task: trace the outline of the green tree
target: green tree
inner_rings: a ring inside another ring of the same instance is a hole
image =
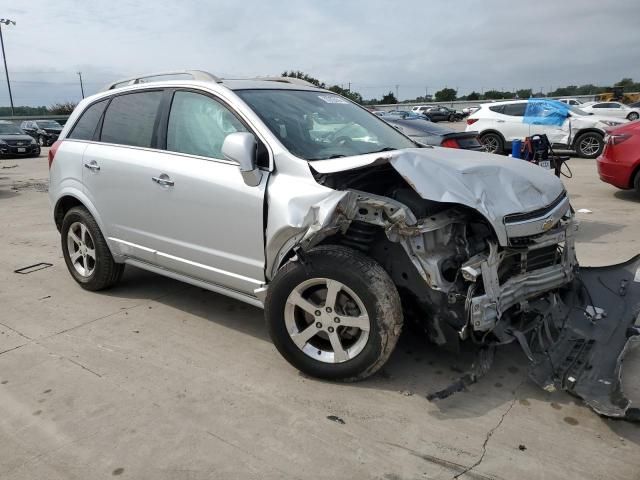
[[[397,104],[398,102],[394,94],[390,91],[390,92],[383,96],[380,102],[382,104]]]
[[[446,87],[440,90],[435,93],[435,100],[438,102],[443,102],[452,101],[456,100],[457,96],[457,90],[450,88]]]
[[[532,93],[532,89],[518,89],[516,93],[519,98],[523,99],[527,99],[531,97],[533,92]]]
[[[62,102],[60,103],[56,103],[48,107],[48,113],[55,115],[70,115],[76,107],[77,103],[71,102]]]
[[[480,99],[480,95],[478,92],[474,91],[473,91],[466,96],[466,100],[473,101],[481,100]]]
[[[285,71],[280,75],[283,77],[288,77],[301,79],[309,82],[321,88],[325,88],[325,83],[303,72],[299,71],[295,71],[291,70],[292,71]]]
[[[484,99],[493,99],[497,100],[498,99],[503,99],[512,98],[513,94],[510,92],[505,92],[497,90],[487,90],[484,94]]]
[[[361,95],[357,92],[353,92],[347,89],[344,89],[337,85],[330,86],[329,90],[333,92],[343,96],[359,104],[363,104],[363,99]]]

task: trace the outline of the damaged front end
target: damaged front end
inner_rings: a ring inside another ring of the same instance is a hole
[[[454,385],[430,397],[443,398],[477,380],[488,370],[493,356],[486,354],[497,346],[517,342],[531,362],[530,377],[544,389],[564,389],[580,397],[600,414],[634,419],[635,411],[622,393],[620,369],[625,352],[639,340],[638,313],[640,309],[640,259],[612,267],[580,269],[576,259],[574,242],[577,228],[567,194],[559,181],[537,167],[523,167],[493,159],[464,161],[459,157],[443,162],[425,152],[402,151],[354,168],[335,168],[314,164],[316,182],[330,189],[298,212],[298,216],[267,228],[268,240],[275,244],[267,270],[272,277],[284,261],[321,243],[337,243],[357,249],[377,260],[389,274],[401,295],[404,314],[426,332],[432,342],[449,349],[458,350],[463,342],[475,345],[480,355],[471,372]]]

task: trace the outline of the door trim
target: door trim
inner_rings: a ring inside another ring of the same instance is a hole
[[[132,248],[134,252],[137,250],[143,251],[154,256],[166,258],[190,266],[209,271],[240,280],[259,286],[264,285],[264,280],[260,280],[248,277],[211,266],[203,264],[155,250],[137,244],[113,237],[108,237],[108,240]],[[127,258],[126,262],[133,257],[125,254]],[[171,271],[160,267],[155,267],[160,269],[163,271]],[[139,262],[143,260],[135,260]],[[177,273],[175,275],[183,275]]]
[[[188,284],[209,290],[243,302],[259,308],[264,309],[263,303],[257,298],[237,291],[188,276],[139,260],[131,258],[126,258],[125,263],[142,269],[154,273],[174,279]]]

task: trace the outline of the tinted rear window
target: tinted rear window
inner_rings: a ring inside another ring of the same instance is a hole
[[[524,116],[527,104],[525,103],[519,103],[515,104],[510,104],[504,105],[504,110],[502,113],[506,115],[515,116]]]
[[[101,141],[109,143],[142,147],[151,147],[155,120],[163,94],[160,90],[122,95],[113,98],[105,114],[102,130]]]
[[[83,113],[71,132],[68,138],[82,140],[92,140],[98,124],[104,110],[107,104],[108,100],[103,100],[88,107]]]
[[[489,109],[497,113],[503,113],[504,109],[504,105],[496,105],[498,106],[493,106],[489,107]]]

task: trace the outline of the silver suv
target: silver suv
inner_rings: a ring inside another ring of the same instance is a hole
[[[66,263],[73,278],[87,290],[100,290],[116,284],[128,264],[190,283],[263,308],[269,331],[278,350],[294,367],[317,377],[350,380],[365,378],[379,369],[393,352],[405,319],[419,325],[434,343],[453,349],[472,344],[484,353],[497,345],[518,341],[531,359],[543,367],[551,349],[541,331],[561,332],[574,327],[567,320],[577,293],[590,279],[578,279],[574,245],[575,224],[567,195],[560,180],[535,165],[487,154],[419,145],[361,107],[336,94],[292,78],[224,80],[204,72],[192,71],[173,75],[134,78],[111,85],[103,92],[80,102],[50,152],[50,197]],[[594,285],[589,298],[600,301]]]

